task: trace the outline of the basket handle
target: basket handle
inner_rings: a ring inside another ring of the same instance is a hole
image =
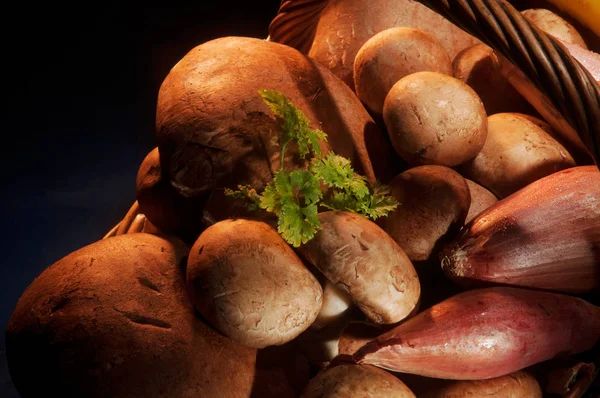
[[[269,35],[268,40],[278,43],[285,44],[294,48],[307,55],[312,45],[321,13],[330,0],[282,0],[277,14],[271,22],[269,26]]]

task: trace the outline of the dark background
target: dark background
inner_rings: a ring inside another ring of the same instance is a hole
[[[135,199],[135,178],[139,164],[155,144],[154,118],[157,94],[161,83],[173,66],[193,47],[214,38],[233,35],[267,38],[269,21],[277,14],[279,0],[244,1],[196,1],[118,1],[36,4],[27,2],[4,13],[2,60],[4,72],[2,81],[2,135],[1,178],[2,262],[0,273],[0,398],[18,397],[10,380],[4,354],[4,330],[20,294],[44,269],[67,254],[99,239],[123,217]]]

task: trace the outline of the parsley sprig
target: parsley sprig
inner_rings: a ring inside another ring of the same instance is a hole
[[[321,227],[318,216],[319,207],[334,210],[350,211],[374,220],[387,215],[399,205],[386,186],[378,184],[370,186],[366,178],[354,171],[349,160],[330,151],[327,155],[323,156],[319,143],[327,140],[327,136],[323,131],[311,128],[309,119],[281,93],[273,90],[260,90],[259,94],[279,121],[282,131],[280,138],[281,150],[279,169],[260,195],[251,187],[239,185],[237,190],[226,189],[225,194],[234,198],[244,199],[249,202],[249,210],[263,209],[278,216],[278,232],[292,246],[297,247],[311,240]],[[312,157],[308,168],[289,171],[284,168],[284,161],[287,148],[290,142],[296,142],[298,156],[304,160],[310,154]]]

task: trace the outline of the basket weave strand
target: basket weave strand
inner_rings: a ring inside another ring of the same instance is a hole
[[[284,43],[306,54],[309,50],[312,44],[321,12],[330,0],[282,0],[277,16],[271,22],[269,26],[269,40],[279,43]]]

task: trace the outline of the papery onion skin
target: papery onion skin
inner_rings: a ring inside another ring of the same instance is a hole
[[[446,275],[460,284],[470,286],[481,286],[485,284],[504,284],[570,293],[580,293],[600,289],[600,173],[596,166],[578,166],[561,171],[536,181],[487,209],[467,225],[459,237],[445,248],[441,255],[442,267]]]
[[[353,360],[362,364],[369,364],[393,371],[437,378],[460,380],[479,380],[502,376],[560,355],[569,355],[588,350],[597,342],[600,336],[600,308],[574,296],[512,287],[492,287],[466,291],[445,300],[401,324],[360,348],[353,356]]]

